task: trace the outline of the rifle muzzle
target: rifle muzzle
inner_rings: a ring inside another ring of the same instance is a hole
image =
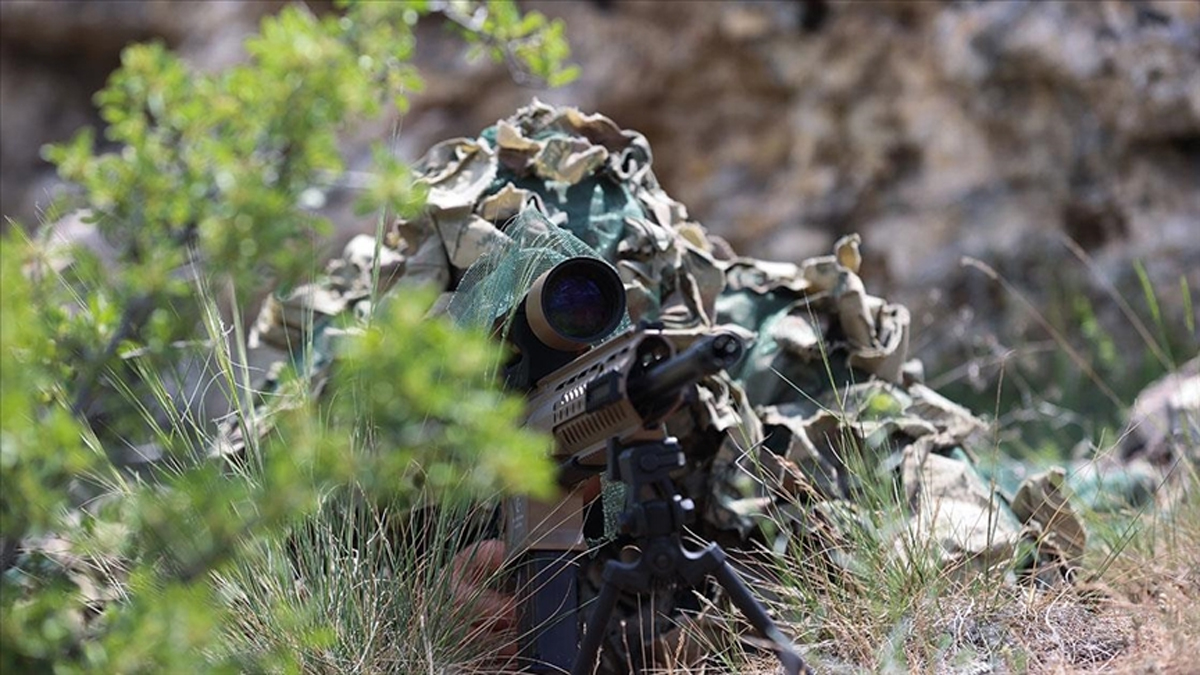
[[[628,386],[629,396],[635,408],[640,411],[658,407],[664,401],[674,399],[680,391],[703,378],[734,366],[741,358],[745,351],[745,345],[742,339],[732,333],[718,332],[698,340],[680,354],[663,362],[630,381]]]

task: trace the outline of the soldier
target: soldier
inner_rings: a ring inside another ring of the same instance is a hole
[[[683,443],[690,464],[678,487],[698,505],[694,534],[728,547],[792,553],[798,540],[809,550],[825,551],[831,567],[841,564],[842,524],[853,518],[865,475],[882,475],[894,480],[911,513],[905,535],[935,542],[944,565],[959,569],[1027,569],[1046,580],[1077,565],[1084,544],[1083,529],[1058,492],[1059,474],[1041,475],[1024,484],[1015,509],[974,470],[974,453],[988,446],[983,422],[922,384],[920,363],[908,358],[909,314],[904,307],[867,293],[861,278],[858,235],[842,238],[831,254],[802,261],[767,262],[740,257],[726,243],[689,218],[685,208],[661,190],[651,170],[651,151],[646,139],[604,117],[535,102],[472,139],[454,139],[436,145],[417,166],[430,193],[422,215],[392,224],[380,243],[367,236],[352,241],[321,282],[268,301],[252,334],[252,344],[283,349],[306,342],[303,331],[337,314],[367,311],[375,277],[383,292],[412,283],[431,284],[446,291],[436,308],[466,321],[494,319],[497,306],[514,303],[530,280],[534,249],[593,255],[614,264],[625,284],[630,321],[654,320],[669,328],[700,333],[729,326],[752,339],[748,355],[734,371],[703,380],[692,403],[668,420],[667,429]],[[604,672],[641,669],[663,654],[648,647],[670,633],[676,603],[688,604],[690,588],[649,601],[625,597],[602,654]],[[488,541],[461,557],[463,594],[504,558],[500,542]],[[596,591],[599,561],[620,554],[620,541],[610,541],[582,574],[583,599]],[[512,600],[496,593],[479,610],[501,628],[511,626]],[[220,452],[237,452],[237,442],[223,445]]]

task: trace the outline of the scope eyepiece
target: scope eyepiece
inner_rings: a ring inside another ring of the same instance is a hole
[[[525,298],[526,316],[533,334],[546,346],[562,351],[579,351],[610,335],[618,328],[625,315],[626,303],[624,286],[615,269],[603,260],[584,257],[575,257],[561,262],[536,280]]]

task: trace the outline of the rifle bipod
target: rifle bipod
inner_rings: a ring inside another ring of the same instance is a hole
[[[611,440],[609,451],[609,478],[624,482],[627,488],[625,510],[622,515],[622,526],[634,539],[640,550],[639,558],[629,563],[611,559],[605,563],[602,584],[573,665],[570,675],[590,675],[594,670],[599,650],[621,590],[642,594],[650,592],[652,581],[676,579],[694,587],[709,574],[725,589],[733,603],[762,635],[774,644],[785,675],[797,675],[811,672],[786,636],[782,633],[727,560],[725,552],[714,542],[697,551],[684,549],[681,532],[694,510],[694,503],[679,494],[669,474],[687,463],[675,438],[665,439],[622,446]]]

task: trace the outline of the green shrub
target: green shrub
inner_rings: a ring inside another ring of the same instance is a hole
[[[248,62],[220,73],[198,74],[160,44],[132,45],[96,102],[118,151],[98,154],[90,130],[44,153],[79,190],[79,203],[114,249],[118,265],[106,270],[88,251],[50,251],[13,226],[3,240],[0,382],[0,544],[3,550],[0,671],[9,672],[225,672],[310,670],[339,631],[322,600],[281,602],[266,594],[253,616],[265,635],[289,634],[286,650],[243,640],[251,626],[237,595],[250,587],[235,581],[278,573],[303,533],[329,529],[334,507],[353,494],[376,510],[402,512],[428,502],[464,505],[483,495],[549,491],[548,439],[521,428],[522,402],[499,389],[490,372],[499,355],[485,336],[423,317],[433,297],[416,292],[390,302],[361,335],[346,338],[341,395],[328,402],[313,400],[302,377],[283,383],[296,397],[268,436],[248,439],[247,462],[230,469],[200,458],[212,439],[210,421],[193,419],[172,403],[169,384],[184,359],[200,357],[222,365],[222,385],[232,397],[242,380],[224,340],[231,329],[220,321],[215,294],[237,306],[262,288],[285,285],[314,272],[310,241],[328,225],[301,207],[304,192],[343,173],[337,133],[391,105],[403,111],[422,81],[411,65],[414,23],[437,8],[473,45],[513,64],[519,76],[559,84],[573,77],[560,23],[517,11],[511,3],[360,3],[320,17],[297,5],[264,20],[259,34],[247,42]],[[420,208],[421,196],[408,169],[382,146],[361,206],[383,218]],[[140,443],[163,448],[167,460],[136,472],[111,459]]]

